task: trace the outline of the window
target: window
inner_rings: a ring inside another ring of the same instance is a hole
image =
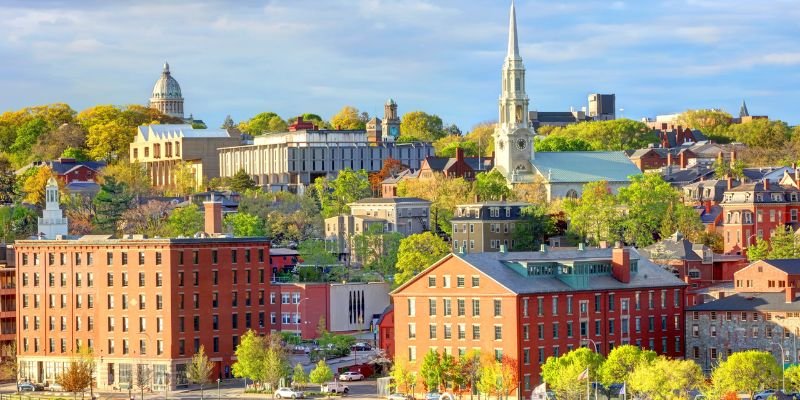
[[[474,287],[472,288],[479,287],[480,278],[477,276],[473,276],[471,279],[471,286]]]
[[[408,311],[408,316],[413,317],[415,316],[415,298],[409,298],[407,299]]]
[[[552,337],[553,339],[557,339],[559,335],[559,323],[555,322],[554,322],[552,326]]]
[[[457,279],[457,287],[460,288],[464,288],[465,286],[465,278],[462,276],[458,276]]]
[[[554,296],[552,298],[552,314],[553,316],[557,316],[558,314],[558,297]]]
[[[428,279],[428,287],[431,288],[436,287],[436,277],[434,276],[429,276]]]
[[[474,324],[472,326],[472,339],[475,340],[480,340],[480,325]]]
[[[434,299],[429,299],[429,316],[436,316],[436,300]]]
[[[452,339],[452,328],[451,324],[445,324],[444,327],[444,338],[445,340],[449,340]]]
[[[497,317],[501,317],[502,315],[502,305],[501,300],[497,299],[493,299],[494,311],[494,316]]]
[[[414,323],[410,323],[408,326],[408,338],[411,339],[415,339],[416,337],[416,324]]]
[[[457,314],[460,318],[461,317],[465,316],[465,300],[463,299],[457,299]]]
[[[144,287],[145,285],[145,273],[143,272],[139,272],[138,277],[138,281],[139,287]]]
[[[458,339],[460,340],[464,340],[466,336],[466,332],[465,325],[463,324],[458,324],[458,328],[457,326],[458,332]]]
[[[435,324],[430,324],[429,327],[429,339],[437,339],[437,328]]]
[[[472,316],[475,317],[480,316],[480,300],[478,299],[472,299]]]

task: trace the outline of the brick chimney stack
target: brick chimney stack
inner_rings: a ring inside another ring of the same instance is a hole
[[[630,283],[631,279],[630,264],[630,252],[619,243],[618,242],[612,250],[612,274],[614,278],[623,283]]]
[[[208,235],[222,234],[222,203],[214,198],[213,192],[210,201],[204,202],[204,227],[205,233],[210,234]]]
[[[458,147],[457,149],[456,147],[456,158],[459,162],[460,161],[464,159],[464,151],[462,148]]]
[[[668,167],[672,166],[673,162],[673,158],[672,153],[671,151],[668,151],[667,158],[667,165]]]
[[[730,167],[733,168],[735,164],[736,160],[736,151],[734,150],[731,151],[730,163]]]
[[[681,169],[685,169],[687,165],[686,153],[684,151],[680,153],[680,156],[679,161]]]
[[[795,300],[797,292],[797,288],[791,287],[788,286],[788,284],[784,291],[785,293],[785,302],[787,303],[791,303]]]
[[[731,176],[729,175],[726,176],[727,186],[727,190],[731,190],[733,186],[733,180]]]
[[[769,190],[769,180],[770,179],[766,178],[764,179],[763,180],[763,187],[765,191]]]

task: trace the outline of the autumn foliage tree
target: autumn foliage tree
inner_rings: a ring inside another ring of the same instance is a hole
[[[65,391],[75,394],[82,393],[91,386],[92,380],[93,368],[88,360],[72,360],[66,370],[60,375],[56,376],[56,382],[63,387]]]
[[[373,195],[379,196],[381,189],[381,182],[386,179],[397,174],[409,167],[405,165],[400,161],[391,157],[389,157],[383,161],[382,169],[377,172],[369,175],[369,180]]]

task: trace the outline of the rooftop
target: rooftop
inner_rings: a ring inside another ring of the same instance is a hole
[[[232,137],[229,131],[225,129],[195,129],[189,124],[156,124],[154,125],[144,125],[137,128],[138,133],[137,138],[141,137],[142,141],[157,140],[168,140],[182,138],[197,138],[201,139],[216,138],[228,138]]]
[[[610,182],[628,182],[630,176],[642,174],[641,172],[622,151],[575,151],[573,152],[536,152],[532,164],[545,179],[550,182],[589,182],[603,180]]]
[[[366,198],[358,200],[349,204],[388,204],[411,203],[426,203],[430,204],[430,201],[424,199],[413,197],[394,197],[392,198]]]
[[[740,293],[732,294],[720,299],[702,304],[688,307],[686,311],[749,311],[772,312],[780,311],[787,312],[796,312],[800,311],[800,302],[796,301],[789,303],[786,302],[785,292],[781,291],[772,293]]]

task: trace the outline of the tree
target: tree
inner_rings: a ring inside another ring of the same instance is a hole
[[[716,392],[721,394],[731,391],[748,393],[749,397],[759,390],[774,387],[779,384],[782,370],[780,366],[771,353],[765,351],[749,350],[734,353],[716,367],[712,373],[712,383]]]
[[[522,208],[520,218],[522,220],[515,223],[513,232],[514,244],[514,251],[528,250],[532,251],[538,249],[540,244],[544,243],[546,237],[555,234],[556,230],[555,220],[548,214],[546,206],[537,204]]]
[[[496,169],[489,172],[480,173],[476,175],[475,188],[475,193],[479,196],[482,201],[498,201],[504,199],[508,199],[512,193],[509,187],[506,178]]]
[[[320,360],[316,365],[314,369],[310,373],[309,378],[312,383],[320,385],[320,386],[331,380],[333,377],[333,372],[324,360]]]
[[[323,266],[328,266],[338,263],[338,260],[335,255],[330,252],[326,247],[326,242],[318,239],[309,239],[300,243],[298,247],[298,252],[302,259],[304,265]]]
[[[760,237],[758,237],[755,244],[748,247],[746,252],[747,252],[748,261],[752,262],[767,258],[769,253],[769,242]]]
[[[550,135],[534,142],[535,150],[539,152],[571,151],[587,151],[592,150],[591,144],[584,140],[578,138],[570,137],[563,135]]]
[[[118,231],[118,222],[121,218],[124,211],[128,209],[132,200],[132,196],[126,192],[126,187],[124,183],[119,183],[112,177],[107,177],[101,185],[100,190],[93,200],[96,212],[95,217],[95,226],[100,232],[112,233]]]
[[[588,121],[555,129],[543,140],[545,148],[552,145],[555,149],[562,144],[561,140],[554,138],[559,137],[567,138],[562,142],[565,146],[571,145],[581,149],[587,143],[591,146],[591,150],[624,150],[644,148],[658,140],[644,123],[627,119],[617,119],[605,121]]]
[[[3,345],[0,349],[0,354],[2,354],[2,361],[0,361],[0,378],[5,379],[17,379],[18,377],[17,370],[16,341],[11,341],[10,344]]]
[[[634,370],[629,376],[628,381],[631,391],[642,397],[655,400],[666,400],[676,398],[688,398],[689,392],[702,386],[705,378],[699,366],[693,360],[674,360],[663,357],[658,357],[651,361],[637,364]]]
[[[26,238],[37,233],[37,222],[38,214],[33,210],[25,206],[0,206],[0,239],[5,242],[13,242],[15,239]]]
[[[425,232],[411,235],[402,240],[398,249],[396,266],[397,272],[394,277],[394,285],[399,286],[406,282],[423,270],[449,253],[450,249],[447,243],[439,237],[430,232]]]
[[[10,161],[6,156],[0,153],[0,204],[5,204],[12,203],[14,200],[16,181],[16,176]]]
[[[236,127],[236,125],[230,115],[227,115],[222,124],[220,127],[222,129],[232,129]]]
[[[384,278],[389,279],[396,273],[395,266],[397,259],[397,254],[403,235],[397,232],[384,232],[382,224],[373,224],[364,232],[354,235],[352,239],[352,250],[357,261],[363,263],[364,269],[380,273]]]
[[[390,375],[394,382],[396,391],[404,393],[410,393],[410,386],[415,382],[415,375],[409,370],[407,365],[403,361],[398,359],[394,363],[390,372]]]
[[[338,113],[331,117],[330,121],[333,129],[342,130],[361,130],[365,129],[366,123],[369,118],[366,114],[361,114],[357,108],[350,106],[344,106]]]
[[[33,174],[28,176],[24,181],[23,186],[23,190],[25,194],[24,201],[36,205],[43,207],[45,202],[45,194],[47,182],[54,174],[49,166],[43,165],[45,166],[35,167]]]
[[[547,194],[543,176],[537,174],[533,179],[533,181],[528,183],[519,183],[514,185],[512,196],[516,200],[533,204],[545,205],[547,202]]]
[[[625,240],[629,243],[635,243],[637,247],[645,247],[655,242],[655,238],[659,231],[664,215],[669,211],[670,207],[679,209],[680,193],[668,183],[664,181],[660,174],[644,174],[632,176],[630,185],[619,189],[618,200],[626,207],[627,215],[623,223]],[[699,215],[694,217],[699,220]]]
[[[401,133],[398,141],[402,143],[419,141],[424,142],[433,142],[445,136],[446,134],[443,128],[443,123],[440,117],[420,111],[412,111],[403,115],[401,119]]]
[[[702,131],[708,137],[714,140],[726,142],[728,141],[727,129],[732,120],[732,116],[728,113],[721,110],[706,109],[702,110],[688,110],[680,114],[677,118],[677,123],[685,127]]]
[[[229,182],[229,186],[231,190],[239,193],[243,193],[248,190],[257,188],[255,184],[251,177],[246,173],[244,169],[240,169],[231,177]]]
[[[437,150],[436,155],[440,157],[445,157],[452,158],[456,157],[457,150],[460,149],[462,150],[465,157],[473,157],[478,156],[479,152],[478,144],[474,142],[468,141],[460,141],[456,142],[450,143],[444,146],[439,150]],[[438,141],[444,140],[450,137],[450,135]]]
[[[56,377],[56,383],[62,386],[65,391],[75,394],[79,393],[83,396],[83,392],[92,385],[93,377],[92,366],[86,361],[79,359],[73,359],[70,363],[66,370],[61,374]]]
[[[19,126],[16,130],[16,137],[14,142],[9,149],[14,160],[17,165],[21,166],[30,161],[33,155],[31,151],[34,145],[40,137],[44,135],[49,130],[45,120],[41,118],[34,118]]]
[[[263,112],[256,115],[247,121],[240,122],[239,127],[241,131],[253,136],[261,135],[265,133],[278,132],[282,132],[286,131],[287,126],[286,122],[273,112]]]
[[[320,177],[315,180],[314,184],[324,217],[329,217],[349,212],[349,208],[347,204],[363,198],[369,197],[371,193],[370,185],[366,171],[364,169],[355,171],[349,168],[346,168],[339,172],[336,178],[332,180]]]
[[[496,361],[493,358],[482,361],[479,371],[479,378],[476,384],[479,391],[488,395],[496,395],[499,400],[502,393],[502,390],[499,384],[502,375],[500,363]]]
[[[264,340],[267,345],[264,357],[264,381],[273,392],[278,386],[280,380],[288,375],[291,370],[287,355],[280,341],[280,335],[269,334]]]
[[[440,173],[435,173],[432,177],[426,178],[403,180],[398,185],[398,195],[404,197],[417,197],[431,201],[432,231],[442,231],[450,235],[452,227],[450,221],[457,204],[462,204],[469,201],[473,196],[471,183],[461,178],[449,178]]]
[[[469,349],[464,355],[459,358],[457,367],[460,371],[456,376],[456,384],[461,387],[461,391],[468,390],[471,394],[473,389],[479,381],[481,369],[481,354],[479,350],[475,349]]]
[[[663,238],[671,236],[677,231],[682,233],[694,243],[698,243],[705,234],[705,228],[697,213],[694,208],[686,205],[679,201],[667,204],[667,208],[661,219],[659,236]]]
[[[135,387],[140,390],[141,398],[139,399],[144,400],[144,393],[145,389],[149,387],[152,379],[153,370],[147,365],[143,364],[136,364],[136,376],[134,382]]]
[[[86,132],[83,127],[76,123],[66,123],[56,128],[54,131],[39,136],[36,143],[33,147],[33,153],[37,155],[41,160],[49,160],[57,158],[60,156],[70,157],[64,154],[67,150],[72,149],[74,155],[78,155],[79,160],[83,161],[87,157],[84,151],[86,144]]]
[[[257,216],[239,212],[238,213],[227,215],[224,220],[225,224],[235,237],[258,237],[265,236],[264,223]]]
[[[649,350],[644,350],[637,346],[629,345],[623,345],[614,348],[609,354],[602,366],[600,372],[601,383],[606,386],[626,382],[638,365],[643,363],[648,364],[652,362],[657,356],[656,352]]]
[[[432,349],[430,349],[425,355],[421,366],[419,372],[426,390],[438,392],[442,383],[443,373],[441,365],[441,358],[438,352]]]
[[[517,366],[518,364],[518,360],[503,354],[500,361],[500,377],[499,390],[505,395],[511,394],[519,386],[519,372]]]
[[[183,207],[175,208],[167,219],[168,231],[174,236],[192,237],[195,233],[204,231],[204,220],[203,215],[200,211],[198,206],[194,204],[190,204]]]
[[[210,375],[214,367],[212,362],[208,358],[205,353],[203,344],[201,345],[197,353],[193,354],[191,362],[186,367],[186,376],[189,382],[200,385],[201,394],[201,400],[204,398],[204,386],[210,382]]]
[[[585,347],[581,347],[565,354],[559,357],[549,357],[542,367],[542,376],[544,380],[556,394],[558,398],[577,398],[586,389],[586,382],[578,379],[579,375],[588,368],[590,381],[597,381],[599,369],[603,362],[603,356]]]
[[[771,236],[769,242],[771,249],[769,253],[769,259],[789,259],[800,258],[800,241],[795,235],[792,229],[788,227],[779,226]]]
[[[795,364],[785,369],[784,373],[784,377],[786,382],[786,387],[787,391],[791,392],[795,392],[800,391],[800,365]]]
[[[570,230],[582,237],[596,242],[604,240],[614,240],[618,238],[615,228],[620,218],[616,205],[616,198],[611,192],[606,181],[597,181],[584,184],[582,195],[580,199],[567,199],[564,203],[564,207],[570,222]]]
[[[135,131],[132,127],[123,125],[120,121],[115,120],[91,126],[88,128],[87,139],[87,145],[89,148],[89,155],[95,159],[101,159],[109,162],[124,157],[128,150],[130,144],[133,140]]]
[[[167,218],[173,208],[171,203],[155,200],[151,200],[144,204],[140,204],[123,212],[120,222],[122,232],[129,234],[139,234],[146,235],[150,237],[161,236],[168,236]]]
[[[309,377],[306,373],[301,363],[297,363],[294,368],[292,378],[292,382],[293,386],[302,388],[306,386],[309,381]]]
[[[237,359],[232,368],[232,372],[234,376],[241,378],[249,379],[255,382],[259,382],[263,381],[264,363],[266,346],[263,338],[252,330],[248,330],[241,338],[240,342],[237,346],[235,352]]]
[[[127,193],[136,198],[150,194],[152,190],[151,179],[144,165],[137,161],[129,162],[126,160],[120,160],[115,163],[107,166],[101,172],[102,181],[112,177],[116,182],[124,184]]]
[[[197,173],[194,164],[189,161],[180,161],[173,167],[174,184],[169,191],[173,194],[179,196],[188,196],[195,192],[197,188]]]
[[[381,170],[376,173],[370,174],[368,178],[372,189],[373,195],[379,196],[381,191],[381,185],[382,181],[401,172],[409,168],[400,161],[391,157],[387,157],[383,162]]]
[[[740,179],[744,177],[743,171],[744,167],[744,163],[740,160],[736,160],[735,162],[725,162],[722,158],[718,158],[713,164],[712,167],[715,172],[715,177],[718,179],[724,179],[730,177]]]
[[[91,160],[87,153],[84,149],[71,147],[67,147],[58,157],[65,158],[71,158],[81,162],[87,161]]]
[[[727,136],[734,141],[743,143],[749,147],[768,149],[779,149],[785,146],[791,138],[791,130],[785,122],[778,120],[756,119],[749,122],[730,125],[727,129]]]
[[[484,122],[474,125],[470,132],[465,135],[465,140],[470,142],[477,143],[480,155],[485,156],[492,156],[494,149],[494,142],[493,135],[496,123],[492,122]]]

